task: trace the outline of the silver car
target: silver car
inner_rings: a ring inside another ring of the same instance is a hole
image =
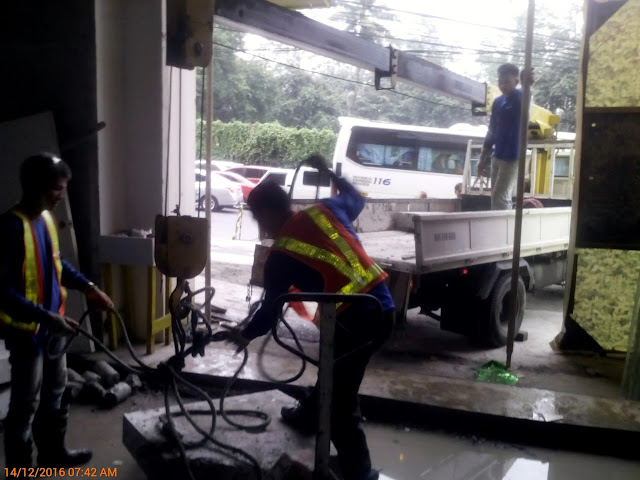
[[[243,201],[243,196],[241,186],[237,183],[231,181],[215,172],[211,172],[211,205],[213,211],[219,211],[227,207],[238,207]],[[205,208],[206,190],[206,171],[197,169],[195,183],[195,199],[197,209],[202,210]]]

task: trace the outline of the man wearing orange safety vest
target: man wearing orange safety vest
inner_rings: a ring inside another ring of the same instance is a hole
[[[38,448],[38,467],[70,467],[88,462],[92,455],[91,450],[67,450],[64,445],[68,414],[68,399],[63,398],[67,377],[65,356],[50,359],[47,353],[49,342],[59,342],[62,336],[76,334],[77,321],[65,316],[66,288],[84,291],[90,306],[103,310],[114,306],[108,296],[61,258],[57,227],[50,211],[64,198],[67,184],[71,177],[70,169],[62,160],[52,154],[42,153],[28,158],[21,164],[20,177],[23,198],[16,206],[0,217],[0,323],[0,332],[10,353],[11,373],[11,391],[9,411],[4,425],[6,465],[10,473],[12,468],[33,467],[33,441]]]
[[[261,230],[276,239],[267,259],[264,273],[265,295],[264,304],[251,321],[234,339],[237,344],[248,343],[251,339],[268,333],[275,319],[272,307],[274,300],[293,286],[303,292],[343,293],[348,294],[367,293],[373,295],[381,302],[384,314],[382,319],[368,306],[338,304],[334,345],[335,359],[349,353],[334,369],[332,406],[331,439],[338,452],[339,466],[345,480],[376,480],[379,474],[372,468],[365,435],[360,426],[358,391],[368,363],[373,353],[380,348],[392,331],[394,306],[390,293],[384,281],[388,276],[365,252],[351,224],[364,207],[364,199],[352,185],[328,170],[325,160],[319,156],[313,156],[306,162],[321,172],[328,172],[340,193],[334,197],[322,200],[304,211],[293,213],[286,193],[276,183],[263,183],[255,187],[248,198],[248,205]],[[282,408],[283,421],[301,432],[312,433],[317,429],[318,394],[315,387],[297,408]]]

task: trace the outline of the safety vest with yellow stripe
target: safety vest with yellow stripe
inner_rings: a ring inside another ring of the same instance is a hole
[[[20,211],[14,209],[10,212],[22,221],[23,230],[24,256],[22,268],[22,292],[27,300],[37,305],[44,305],[44,275],[50,275],[50,272],[43,272],[40,251],[32,221]],[[59,245],[59,239],[54,220],[50,212],[45,210],[42,214],[50,239],[52,259],[56,273],[55,277],[60,293],[60,306],[58,312],[63,315],[65,310],[66,290],[61,284],[62,264]],[[0,309],[0,326],[31,334],[37,334],[40,324],[29,319],[13,318],[7,313]]]
[[[367,255],[360,243],[333,214],[327,207],[319,203],[307,209],[294,213],[281,230],[275,240],[272,251],[280,251],[300,261],[316,270],[322,275],[324,282],[324,293],[356,294],[367,292],[386,279],[388,275]],[[337,309],[338,313],[344,309],[345,305],[338,304]]]

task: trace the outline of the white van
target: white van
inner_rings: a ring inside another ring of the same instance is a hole
[[[329,175],[320,175],[318,171],[310,167],[300,167],[295,183],[293,187],[292,199],[307,199],[326,198],[331,196],[331,181]],[[274,182],[281,186],[289,194],[292,186],[295,169],[276,168],[272,168],[261,178],[260,183],[269,181]],[[319,189],[317,183],[320,182]]]
[[[336,174],[345,178],[358,188],[363,195],[374,198],[455,198],[454,186],[462,181],[468,140],[480,142],[484,139],[484,130],[474,127],[465,128],[458,126],[449,129],[413,126],[370,121],[354,118],[340,117],[340,130],[334,154],[333,165]]]

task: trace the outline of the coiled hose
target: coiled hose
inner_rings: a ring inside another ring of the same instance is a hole
[[[207,293],[205,302],[210,302],[216,292],[211,286],[187,294],[180,302],[183,313],[192,315],[192,331],[194,344],[186,349],[187,335],[181,320],[171,321],[176,355],[154,367],[147,365],[136,353],[132,345],[122,317],[115,309],[111,310],[117,319],[123,332],[126,346],[137,366],[131,366],[117,356],[100,340],[81,326],[89,314],[89,310],[85,311],[79,320],[80,326],[77,331],[91,340],[124,370],[144,378],[154,379],[164,385],[165,407],[165,414],[161,416],[161,422],[165,425],[168,435],[177,447],[189,479],[195,480],[187,455],[187,449],[198,447],[210,442],[216,447],[218,452],[246,462],[255,470],[257,478],[262,478],[262,471],[256,459],[244,450],[217,440],[214,436],[219,415],[232,427],[251,433],[258,433],[264,431],[271,421],[269,414],[256,410],[225,410],[224,403],[225,399],[248,360],[248,349],[243,347],[243,360],[233,375],[226,383],[219,400],[219,407],[217,411],[214,402],[205,391],[185,378],[181,373],[187,355],[204,354],[204,347],[211,342],[226,341],[229,337],[229,332],[225,331],[214,332],[210,320],[191,302],[194,297],[203,292]],[[302,366],[297,374],[287,379],[271,379],[278,383],[290,383],[300,378],[304,373],[307,362],[317,365],[316,361],[306,356],[294,331],[281,313],[273,326],[272,335],[276,343],[302,359]],[[192,428],[203,438],[189,444],[184,444],[176,426],[174,418],[184,416]],[[179,386],[208,403],[208,409],[190,410],[185,406]],[[67,352],[74,336],[65,336],[62,348],[56,348],[56,343],[51,338],[47,345],[46,354],[51,358],[59,358]],[[277,337],[277,326],[281,320],[293,338],[297,349],[290,347]],[[211,419],[211,424],[207,432],[194,420],[194,416],[209,415]],[[239,423],[229,418],[242,416],[260,420],[256,423],[248,424]],[[242,323],[248,323],[262,302],[257,302],[250,307],[249,314]],[[200,320],[205,324],[207,330],[204,336],[195,329]],[[179,408],[178,412],[172,411],[170,405],[171,394],[175,399]],[[266,344],[266,340],[260,351],[260,364],[262,372],[262,357]]]

